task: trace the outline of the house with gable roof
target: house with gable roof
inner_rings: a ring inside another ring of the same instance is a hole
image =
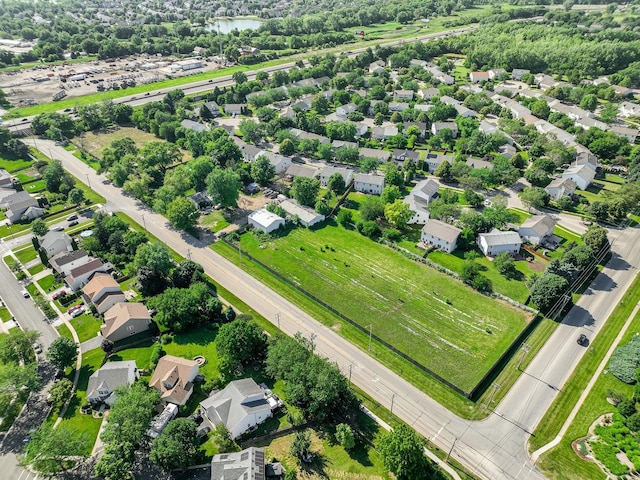
[[[523,222],[518,231],[518,233],[522,239],[522,240],[535,246],[539,245],[549,238],[553,233],[556,222],[553,218],[548,215],[534,215]]]
[[[171,355],[164,355],[159,361],[149,382],[149,386],[156,389],[160,392],[162,401],[166,403],[172,403],[180,406],[186,404],[193,392],[193,382],[195,378],[199,373],[199,366],[195,361],[182,358]]]
[[[477,241],[478,246],[485,256],[494,257],[501,253],[506,252],[514,255],[518,253],[522,244],[522,240],[517,232],[509,231],[502,231],[496,228],[487,233],[482,233],[478,234]]]
[[[151,316],[146,306],[138,302],[118,302],[104,313],[104,323],[101,327],[101,334],[104,338],[115,342],[145,331],[149,330],[152,321]]]
[[[87,305],[93,304],[99,314],[103,314],[117,303],[126,302],[127,300],[118,283],[112,276],[106,273],[97,272],[93,277],[82,289],[82,295],[83,299]]]
[[[139,373],[135,361],[115,361],[106,363],[89,377],[87,391],[87,401],[93,404],[103,403],[112,406],[117,397],[115,390],[120,386],[133,384],[139,377]]]

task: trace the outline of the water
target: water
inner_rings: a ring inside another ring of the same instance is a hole
[[[235,29],[240,31],[250,29],[257,29],[262,23],[262,21],[254,19],[238,18],[221,18],[223,19],[218,19],[212,23],[206,26],[206,29],[210,31],[217,32],[219,22],[220,34],[226,34]]]

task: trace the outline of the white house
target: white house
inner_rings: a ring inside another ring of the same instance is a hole
[[[385,185],[385,180],[384,176],[375,175],[362,173],[358,173],[355,175],[354,186],[354,191],[370,194],[380,195]]]
[[[86,397],[88,402],[95,404],[103,402],[111,406],[117,397],[115,390],[120,386],[133,384],[139,377],[139,373],[135,361],[115,361],[106,363],[89,377]]]
[[[253,227],[266,233],[270,233],[285,225],[285,222],[283,218],[263,208],[263,209],[256,210],[248,216],[248,223]]]
[[[346,118],[349,114],[355,112],[358,108],[357,104],[349,103],[344,105],[339,106],[336,110],[336,113],[338,116]]]
[[[414,91],[412,90],[395,90],[393,93],[393,98],[395,101],[400,100],[409,100],[409,101],[413,100],[414,96]]]
[[[550,196],[552,201],[558,201],[561,197],[573,195],[577,186],[575,182],[569,178],[555,178],[545,189]]]
[[[224,106],[224,110],[225,114],[232,115],[241,115],[246,108],[247,108],[247,104],[225,104]]]
[[[623,117],[640,117],[640,105],[625,101],[620,104],[619,109],[619,115]]]
[[[223,424],[229,432],[231,437],[235,439],[253,427],[259,425],[267,419],[272,417],[272,407],[266,398],[265,393],[252,378],[231,381],[224,389],[214,393],[200,403],[200,410],[204,419],[208,422],[212,431],[218,425]]]
[[[441,133],[444,129],[449,129],[452,133],[453,138],[456,138],[458,134],[458,128],[456,122],[434,122],[432,125],[432,130],[433,135],[437,135]]]
[[[626,138],[629,143],[634,143],[639,133],[638,129],[632,128],[616,125],[612,125],[609,130],[621,138]]]
[[[486,82],[486,81],[490,80],[490,77],[488,72],[470,72],[469,77],[471,82],[476,83]]]
[[[45,251],[48,259],[60,253],[67,252],[71,252],[73,249],[73,243],[71,237],[64,232],[54,231],[48,231],[40,242],[41,249]]]
[[[325,216],[310,208],[302,206],[293,200],[288,199],[281,202],[280,205],[289,215],[297,217],[300,224],[308,228],[325,220]]]
[[[514,68],[511,73],[513,79],[518,81],[521,79],[523,75],[531,73],[530,72],[530,70],[526,69],[518,69]]]
[[[497,78],[506,73],[506,70],[501,68],[496,68],[498,69],[491,69],[487,71],[488,74],[490,79],[493,80],[497,79]]]
[[[53,256],[54,257],[49,258],[49,262],[53,270],[59,274],[64,276],[68,275],[70,271],[89,262],[91,259],[88,254],[83,248],[78,250],[74,250],[70,252],[62,252]]]
[[[372,132],[371,137],[376,140],[386,140],[391,137],[398,135],[399,132],[397,127],[394,125],[388,125],[386,126],[372,126]]]
[[[326,166],[320,170],[319,174],[319,178],[321,186],[326,187],[329,179],[333,174],[338,173],[344,178],[345,185],[350,185],[349,184],[353,179],[354,174],[353,170],[346,168]]]
[[[453,165],[453,153],[449,154],[443,153],[434,153],[428,150],[425,156],[425,162],[428,166],[430,172],[432,173],[445,161]]]
[[[369,158],[373,158],[377,159],[381,163],[388,161],[391,157],[391,152],[385,150],[381,150],[365,147],[359,149],[359,159]]]
[[[457,240],[461,232],[461,230],[444,222],[437,220],[429,219],[422,228],[421,237],[421,241],[425,244],[431,245],[448,253],[453,252],[456,248],[457,244]]]
[[[547,215],[535,215],[525,220],[518,230],[518,232],[522,240],[536,246],[542,243],[553,234],[553,230],[556,222],[553,218]]]
[[[292,159],[289,157],[271,152],[261,151],[257,156],[258,159],[261,156],[265,156],[273,167],[276,174],[277,175],[284,173],[292,164]]]
[[[391,101],[393,102],[389,102],[389,111],[392,112],[401,112],[408,109],[409,107],[409,103],[405,102],[401,102]]]
[[[591,168],[587,165],[574,165],[566,169],[562,174],[562,178],[570,179],[573,180],[579,189],[586,190],[593,181],[595,177],[596,172]]]
[[[485,256],[494,257],[500,253],[507,252],[513,255],[518,253],[522,244],[522,240],[517,232],[509,231],[501,231],[494,228],[493,230],[487,233],[482,233],[478,234],[477,242],[478,246]]]

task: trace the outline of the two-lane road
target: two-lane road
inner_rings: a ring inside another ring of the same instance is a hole
[[[107,208],[113,211],[123,211],[184,257],[190,248],[191,258],[202,265],[208,275],[275,324],[278,317],[281,330],[289,334],[300,332],[315,339],[317,352],[336,362],[347,376],[374,399],[390,408],[393,402],[393,412],[418,431],[463,463],[466,467],[487,479],[541,479],[545,477],[528,462],[526,446],[529,436],[587,349],[578,347],[575,341],[579,333],[586,332],[591,339],[596,335],[634,277],[640,261],[640,248],[636,248],[637,228],[619,232],[613,246],[614,259],[601,272],[592,286],[582,297],[501,403],[487,420],[475,422],[460,419],[422,392],[290,302],[193,238],[168,228],[165,218],[140,206],[136,200],[125,196],[115,186],[102,184],[102,177],[68,152],[46,140],[35,140],[36,145],[46,154],[50,148],[67,169],[79,179],[90,178],[94,189],[109,200]]]

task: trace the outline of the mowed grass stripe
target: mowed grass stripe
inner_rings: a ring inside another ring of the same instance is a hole
[[[390,249],[367,239],[356,232],[333,225],[314,231],[300,228],[262,244],[251,234],[242,235],[241,243],[242,249],[364,327],[373,324],[373,333],[467,392],[475,385],[524,327],[529,318],[524,312],[479,294],[456,280],[425,266],[411,261]]]

